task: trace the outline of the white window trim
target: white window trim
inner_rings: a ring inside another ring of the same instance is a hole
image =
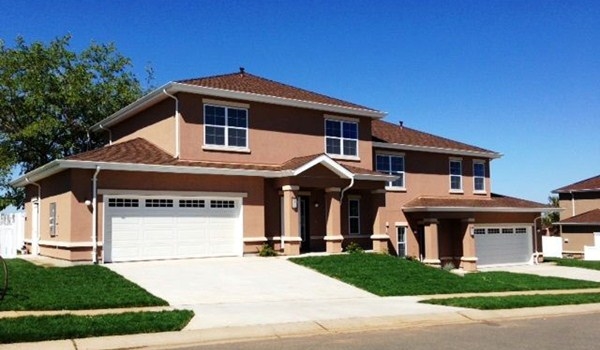
[[[486,183],[486,164],[485,160],[481,160],[477,159],[473,161],[473,193],[476,194],[487,194]],[[480,176],[475,176],[475,167],[478,163],[479,164],[483,165],[483,189],[479,190],[475,188],[476,184],[475,178],[480,178]]]
[[[449,177],[449,192],[452,193],[464,193],[463,174],[463,165],[462,158],[450,158],[448,163]],[[460,165],[460,175],[453,175],[451,172],[451,164],[454,162],[458,162]],[[459,176],[460,182],[460,188],[456,189],[452,189],[452,177],[455,176]]]
[[[356,161],[360,161],[360,141],[360,126],[359,121],[353,118],[335,117],[326,117],[323,123],[323,133],[324,137],[323,139],[325,154],[326,154],[333,159],[345,160]],[[327,126],[326,128],[327,121],[333,121],[341,123],[341,135],[343,135],[343,122],[356,124],[357,128],[356,149],[356,155],[335,154],[327,152],[327,138],[340,139],[340,152],[344,153],[343,152],[343,141],[347,139],[348,140],[354,140],[352,139],[348,139],[341,136],[339,137],[327,136]]]
[[[355,198],[349,198],[348,201],[348,235],[351,236],[361,236],[361,229],[360,208],[360,198],[359,198],[353,197]],[[358,232],[351,232],[351,219],[354,219],[352,218],[358,219]],[[352,216],[351,213],[351,202],[356,202],[358,205],[358,215],[356,216]]]
[[[204,150],[225,151],[245,153],[250,153],[249,142],[249,109],[240,107],[228,106],[229,103],[219,104],[204,103],[202,108],[203,118],[203,133],[204,137],[202,149]],[[215,125],[207,125],[206,120],[206,106],[218,107],[226,109],[225,120],[225,126]],[[224,139],[226,144],[222,145],[207,144],[206,139],[206,130],[207,126],[219,127],[223,127],[225,131]],[[246,126],[245,128],[229,126],[228,123],[228,109],[240,109],[246,111]],[[244,129],[246,132],[246,146],[232,146],[228,145],[229,141],[228,136],[230,128],[239,130]]]
[[[406,176],[406,162],[405,153],[395,152],[376,152],[375,157],[375,171],[377,171],[377,156],[398,157],[403,157],[403,169],[402,173],[403,181],[403,186],[392,186],[392,182],[388,182],[385,187],[385,191],[400,192],[406,192],[407,189],[406,184],[407,179]],[[391,166],[391,159],[390,164]],[[395,174],[390,174],[393,175]]]
[[[398,241],[398,229],[402,227],[404,230],[404,242],[403,240],[404,248],[404,253],[403,257],[405,257],[409,256],[408,251],[408,245],[407,241],[408,231],[408,224],[402,224],[396,223],[395,228],[396,226],[396,237],[397,241],[396,243],[397,255],[400,256],[398,247],[400,245],[400,241]]]

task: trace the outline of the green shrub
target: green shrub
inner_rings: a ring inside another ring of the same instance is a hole
[[[357,254],[364,253],[364,251],[362,247],[357,243],[355,242],[351,242],[346,246],[345,251],[346,252],[350,254]]]
[[[259,256],[263,257],[267,257],[278,256],[278,252],[271,246],[267,243],[263,243],[259,249],[258,247],[258,252]]]
[[[448,271],[454,270],[456,268],[454,264],[451,262],[447,262],[449,263],[444,264],[442,268],[443,270]]]

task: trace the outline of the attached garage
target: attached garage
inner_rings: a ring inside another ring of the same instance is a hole
[[[104,200],[104,234],[104,262],[113,262],[200,257],[241,256],[243,251],[242,226],[242,198],[147,196],[107,196]]]
[[[480,226],[475,226],[474,231],[477,260],[477,266],[504,264],[511,264],[528,263],[532,257],[532,239],[531,228],[526,226],[504,226],[500,227],[492,226],[488,227]]]

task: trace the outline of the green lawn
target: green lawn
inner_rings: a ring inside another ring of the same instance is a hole
[[[193,312],[188,310],[178,310],[174,311],[152,312],[144,312],[87,316],[79,316],[69,315],[8,318],[0,319],[0,343],[32,342],[37,341],[81,338],[99,336],[176,331],[180,330],[193,318]]]
[[[537,290],[589,288],[600,288],[599,283],[551,277],[543,277],[532,275],[501,272],[471,273],[462,277],[440,269],[426,266],[419,262],[407,260],[388,255],[374,254],[351,254],[341,255],[298,258],[289,259],[296,263],[310,268],[380,296],[424,295],[439,294]]]
[[[550,258],[546,258],[545,261],[555,262],[557,265],[562,266],[574,267],[583,268],[589,269],[600,270],[600,261],[588,261],[576,259],[570,259]]]
[[[496,297],[465,297],[442,299],[433,299],[421,301],[423,303],[470,308],[485,310],[506,309],[548,306],[600,303],[600,293],[582,293],[578,294],[553,294],[546,295],[542,294],[528,295],[519,295]]]
[[[6,260],[9,271],[9,288],[3,301],[0,301],[0,311],[15,310],[69,310],[111,308],[143,306],[160,306],[169,304],[165,301],[152,295],[140,287],[108,269],[97,265],[85,265],[62,268],[52,267],[41,267],[20,259]]]

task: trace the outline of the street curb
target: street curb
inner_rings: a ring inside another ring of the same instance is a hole
[[[7,318],[13,318],[31,316],[43,316],[66,315],[89,316],[135,312],[149,312],[172,311],[178,309],[171,306],[154,306],[152,307],[143,307],[123,308],[101,309],[71,310],[59,310],[37,311],[6,311],[0,312],[0,319]]]
[[[0,345],[0,349],[11,350],[39,349],[50,350],[112,350],[128,348],[137,348],[160,349],[194,345],[237,342],[241,341],[275,339],[281,338],[383,330],[405,328],[415,328],[455,324],[486,323],[533,318],[553,317],[594,313],[600,313],[600,304],[582,304],[505,310],[480,310],[464,309],[459,311],[440,314],[357,318],[327,320],[293,323],[259,325],[243,327],[231,327],[171,332],[100,337],[31,343],[21,343]]]

